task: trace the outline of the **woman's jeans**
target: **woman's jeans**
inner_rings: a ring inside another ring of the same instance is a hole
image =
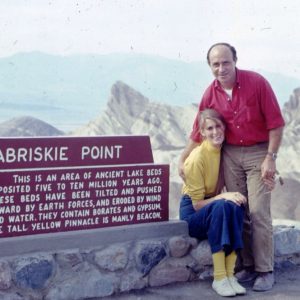
[[[185,221],[188,223],[189,233],[191,237],[194,237],[200,240],[208,239],[211,248],[211,252],[214,253],[224,250],[226,256],[234,250],[236,251],[243,248],[242,233],[243,228],[244,208],[243,206],[239,206],[232,202],[224,199],[217,200],[211,203],[206,205],[197,211],[193,207],[191,199],[188,195],[183,195],[180,204],[180,219]]]

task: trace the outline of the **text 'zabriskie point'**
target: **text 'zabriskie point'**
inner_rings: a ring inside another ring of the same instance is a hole
[[[68,161],[69,159],[68,153],[70,152],[69,147],[46,147],[24,148],[21,147],[17,149],[13,148],[8,148],[4,150],[4,151],[0,149],[0,160],[2,163],[25,162],[31,162],[35,161],[38,162],[43,161],[47,162],[54,161]],[[81,160],[90,158],[94,160],[101,159],[119,159],[121,155],[122,145],[117,145],[107,146],[104,145],[100,146],[92,146],[91,148],[87,146],[83,146],[81,149],[80,156]]]
[[[169,165],[154,164],[149,137],[141,136],[131,136],[119,137],[88,137],[26,138],[1,139],[0,145],[0,237],[7,237],[88,229],[143,223],[167,221],[169,217],[168,210],[169,178]]]

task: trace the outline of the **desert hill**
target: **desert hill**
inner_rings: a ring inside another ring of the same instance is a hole
[[[51,125],[43,121],[33,117],[27,116],[21,116],[23,117],[13,118],[0,124],[0,137],[11,137],[16,136],[20,137],[33,136],[57,136],[65,134]]]

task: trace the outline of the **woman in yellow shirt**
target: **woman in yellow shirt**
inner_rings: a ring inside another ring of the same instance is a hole
[[[223,177],[220,166],[221,156],[221,149],[224,139],[225,123],[221,115],[211,108],[200,112],[200,132],[203,138],[202,143],[191,152],[189,156],[185,161],[184,166],[185,181],[182,191],[182,197],[180,205],[180,219],[187,221],[190,235],[201,240],[208,239],[211,248],[214,270],[214,278],[212,286],[217,293],[222,296],[233,296],[247,293],[246,289],[238,283],[234,275],[234,269],[238,251],[243,247],[242,236],[244,209],[244,204],[246,204],[246,198],[241,194],[237,192],[227,192],[221,193],[222,187]]]

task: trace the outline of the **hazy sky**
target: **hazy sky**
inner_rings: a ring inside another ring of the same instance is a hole
[[[246,68],[259,69],[282,73],[295,77],[300,78],[300,0],[155,0],[7,0],[0,0],[0,57],[9,56],[18,52],[39,51],[56,54],[65,55],[80,53],[89,53],[104,54],[114,52],[151,54],[188,61],[203,61],[210,45],[216,42],[225,41],[234,45],[238,52],[238,66]]]

